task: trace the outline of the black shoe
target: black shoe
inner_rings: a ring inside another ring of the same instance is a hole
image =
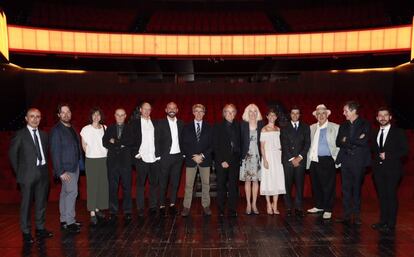
[[[224,217],[225,215],[224,211],[223,210],[219,210],[219,217]]]
[[[96,226],[98,223],[98,219],[96,215],[92,216],[90,216],[90,223],[92,226]]]
[[[60,226],[61,230],[65,230],[67,226],[67,223],[65,222],[60,222]],[[76,226],[81,227],[82,225],[82,223],[78,221],[76,221],[72,224],[78,225]]]
[[[32,233],[23,233],[23,243],[26,244],[33,244],[34,242],[33,238],[31,234]]]
[[[173,205],[169,207],[169,212],[168,210],[169,215],[174,216],[177,214],[177,209],[175,205]]]
[[[335,222],[344,224],[345,225],[349,226],[351,223],[351,219],[347,217],[343,218],[339,218],[335,220]]]
[[[359,217],[355,217],[354,220],[354,224],[358,226],[362,225],[362,221],[360,217],[358,216]]]
[[[80,231],[80,226],[76,225],[76,223],[72,223],[72,224],[67,225],[65,229],[66,232],[71,233],[79,233]]]
[[[304,217],[305,215],[303,211],[304,210],[300,210],[296,209],[295,211],[295,215],[298,217]]]
[[[286,212],[286,216],[289,217],[293,216],[292,215],[292,212],[289,208]]]
[[[96,211],[95,214],[99,221],[101,221],[105,220],[105,213],[101,211]]]
[[[376,230],[380,230],[382,228],[387,226],[386,224],[382,223],[379,222],[379,223],[372,224],[371,227],[372,229]]]
[[[109,217],[108,222],[111,223],[115,223],[117,220],[117,215],[115,214],[110,214]]]
[[[237,217],[238,215],[236,211],[229,211],[228,216],[231,217]]]
[[[144,209],[138,209],[137,212],[138,217],[144,217]]]
[[[378,230],[382,233],[391,233],[395,231],[395,227],[387,226],[389,225],[385,225]]]
[[[36,237],[39,238],[49,238],[53,237],[53,233],[45,229],[41,229],[43,230],[36,230]]]
[[[124,220],[129,222],[130,221],[132,220],[132,215],[130,213],[126,213],[125,215],[124,213]]]
[[[149,211],[149,216],[152,217],[156,215],[157,213],[157,208],[155,207],[149,208],[149,209],[148,213]]]
[[[159,216],[162,217],[166,215],[166,211],[164,210],[167,208],[163,207],[161,208],[159,208]]]

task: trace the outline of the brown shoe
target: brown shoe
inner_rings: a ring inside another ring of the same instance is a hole
[[[204,216],[211,216],[212,213],[209,207],[205,207],[203,208]]]
[[[190,209],[185,207],[184,207],[181,213],[181,216],[185,217],[189,216],[190,212]]]

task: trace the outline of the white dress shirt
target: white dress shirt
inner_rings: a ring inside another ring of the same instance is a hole
[[[298,129],[299,125],[299,121],[293,122],[292,120],[291,122],[292,126],[295,130],[295,123],[296,125],[296,129]],[[293,160],[295,157],[293,157],[288,160],[289,162]],[[303,158],[302,155],[299,154],[298,156],[302,158]]]
[[[170,154],[176,154],[181,152],[180,150],[178,133],[177,120],[176,116],[172,121],[168,116],[167,118],[170,129],[172,141],[171,149],[170,150]]]
[[[195,131],[197,131],[197,124],[199,124],[200,128],[200,132],[201,134],[202,124],[202,120],[200,121],[194,120]]]
[[[383,127],[380,127],[380,129],[377,136],[377,143],[379,147],[380,145],[380,137],[382,129],[384,129],[383,134],[383,145],[385,145],[386,139],[390,129],[391,125],[392,124],[389,124]]]
[[[142,158],[143,161],[147,163],[153,163],[156,161],[155,150],[155,146],[154,139],[155,141],[154,132],[154,127],[152,121],[149,119],[145,119],[141,117],[141,131],[142,139],[138,154],[136,157],[138,158]]]
[[[44,156],[43,149],[40,135],[39,130],[38,128],[33,128],[29,125],[27,125],[27,127],[33,140],[33,141],[35,144],[36,145],[34,137],[33,130],[36,129],[36,133],[39,143],[40,150],[42,159],[41,164],[39,160],[38,158],[36,164],[37,166],[41,165],[45,165],[46,163],[45,154]]]

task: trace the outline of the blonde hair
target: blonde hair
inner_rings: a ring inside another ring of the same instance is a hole
[[[192,111],[193,111],[197,108],[199,108],[203,110],[204,113],[206,109],[204,105],[200,104],[194,104],[192,107]]]
[[[257,105],[252,103],[253,104],[250,104],[246,107],[242,116],[242,119],[247,122],[249,121],[249,111],[253,109],[253,110],[257,112],[257,116],[256,120],[259,121],[263,119],[260,111]]]

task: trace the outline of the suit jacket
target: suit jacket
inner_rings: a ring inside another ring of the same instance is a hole
[[[241,130],[241,157],[243,160],[246,156],[248,152],[250,143],[250,134],[249,123],[245,121],[244,121],[240,124]],[[263,121],[258,121],[257,126],[257,143],[259,151],[261,157],[260,138],[261,131],[263,127],[264,126]]]
[[[162,157],[169,154],[171,149],[172,143],[172,139],[170,127],[167,118],[166,118],[159,120],[157,123],[156,129],[155,146],[155,153],[156,157]],[[182,133],[184,125],[183,121],[177,119],[178,138],[181,152],[182,152],[182,145],[181,147],[182,141]]]
[[[374,169],[389,169],[398,171],[402,172],[403,168],[402,161],[401,159],[408,154],[408,150],[409,148],[407,138],[404,130],[391,125],[389,132],[384,143],[383,149],[385,153],[385,160],[381,160],[379,156],[380,151],[379,146],[377,140],[379,129],[376,130],[375,133],[372,133],[371,147],[373,154],[373,159],[372,164]]]
[[[281,129],[281,135],[282,159],[282,164],[289,164],[289,159],[296,157],[300,154],[303,158],[302,162],[301,160],[301,165],[305,166],[307,162],[307,155],[310,145],[310,129],[308,125],[300,121],[297,132],[290,121],[286,126]]]
[[[131,134],[130,127],[125,123],[120,139],[118,139],[117,130],[117,124],[113,124],[107,128],[104,135],[102,139],[103,146],[108,149],[107,158],[107,164],[109,168],[120,166],[125,167],[130,167],[131,163],[131,151],[129,146],[127,146],[126,140],[132,136],[128,135]],[[110,143],[110,139],[115,139],[115,143]]]
[[[354,133],[351,138],[350,131],[351,122],[347,121],[340,125],[336,141],[336,145],[340,148],[336,162],[337,164],[346,165],[358,166],[363,167],[369,166],[370,162],[370,149],[369,145],[370,135],[370,124],[365,120],[359,117],[354,122]]]
[[[69,172],[73,173],[77,171],[78,167],[81,169],[83,163],[82,160],[83,160],[80,140],[78,135],[76,132],[76,142],[73,136],[69,129],[61,122],[58,122],[52,129],[50,133],[50,150],[53,163],[54,176],[59,177],[65,172]]]
[[[204,154],[204,159],[202,163],[200,163],[200,167],[210,167],[212,160],[212,129],[209,124],[205,121],[202,122],[201,130],[200,139],[201,140],[197,141],[196,130],[195,126],[194,121],[184,126],[182,136],[182,151],[185,156],[185,165],[188,167],[195,167],[197,164],[191,159],[194,154]]]
[[[215,164],[217,165],[221,165],[221,163],[225,161],[229,163],[233,160],[235,154],[239,159],[241,153],[232,151],[231,139],[227,131],[226,125],[226,121],[216,124],[214,128],[213,135],[213,148]],[[237,121],[233,121],[235,126],[236,136],[237,143],[241,146],[241,142],[240,127],[239,123]]]
[[[336,160],[339,151],[339,147],[336,146],[336,140],[338,133],[339,129],[339,125],[335,123],[331,122],[328,121],[327,128],[327,140],[330,152],[333,159]],[[310,126],[311,145],[310,148],[311,148],[317,128],[318,123],[315,123]],[[311,160],[310,159],[310,149],[309,149],[307,157],[307,169],[311,168],[310,167]],[[337,167],[339,166],[338,164]]]
[[[9,156],[13,170],[16,175],[18,183],[24,183],[30,180],[37,171],[37,159],[36,146],[33,139],[30,131],[26,127],[17,131],[11,141],[9,152]],[[47,163],[47,157],[48,139],[47,134],[43,131],[39,130],[39,134],[43,152],[45,158]]]

